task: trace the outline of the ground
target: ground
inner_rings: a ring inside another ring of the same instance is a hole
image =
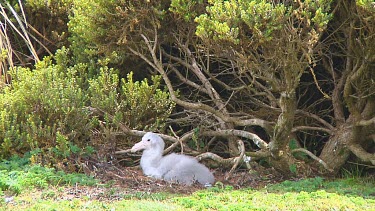
[[[99,198],[106,194],[103,192],[108,191],[108,186],[114,193],[111,195],[120,197],[125,195],[140,194],[147,194],[161,192],[166,192],[172,194],[188,194],[206,188],[199,184],[195,184],[191,186],[188,186],[164,181],[145,176],[139,166],[127,167],[110,163],[101,164],[96,168],[94,176],[102,182],[108,185],[103,188],[71,187],[69,191],[78,197],[82,194],[87,195],[91,195],[95,198]],[[236,189],[243,188],[258,188],[265,187],[266,185],[279,182],[283,180],[282,176],[271,169],[266,169],[259,166],[253,168],[258,168],[251,171],[244,169],[239,169],[233,172],[232,176],[227,180],[223,179],[229,171],[225,171],[218,169],[213,169],[212,171],[216,180],[215,186],[231,186]],[[93,193],[91,194],[86,192],[88,191]]]
[[[106,164],[97,169],[95,174],[95,178],[99,179],[103,185],[93,187],[85,186],[66,186],[63,191],[54,191],[54,196],[51,198],[55,198],[63,200],[71,200],[75,198],[87,198],[107,201],[108,200],[116,200],[121,199],[127,196],[146,197],[154,193],[182,194],[183,195],[191,193],[206,188],[199,184],[188,186],[174,183],[170,183],[162,180],[158,180],[150,177],[144,176],[139,166],[133,167],[124,167],[110,164]],[[233,173],[229,180],[224,179],[226,172],[219,170],[213,170],[216,181],[215,185],[224,187],[230,185],[236,189],[241,188],[259,188],[264,187],[269,184],[280,182],[283,178],[278,174],[265,169],[256,173],[251,173],[247,170],[238,170]]]

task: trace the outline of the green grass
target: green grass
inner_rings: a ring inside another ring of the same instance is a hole
[[[44,189],[48,188],[51,185],[73,185],[77,184],[84,185],[95,185],[98,181],[90,177],[83,174],[68,174],[62,171],[57,171],[53,168],[49,168],[38,165],[30,165],[28,157],[26,156],[22,158],[15,156],[8,160],[4,160],[0,162],[0,193],[6,191],[12,194],[19,194],[25,191],[37,188]]]
[[[286,181],[260,189],[247,189],[235,190],[230,186],[225,186],[220,183],[209,189],[199,191],[185,196],[167,193],[129,192],[118,187],[113,188],[113,184],[104,185],[93,179],[81,174],[68,174],[51,169],[36,165],[29,165],[26,159],[14,158],[8,161],[0,161],[0,211],[5,210],[371,210],[375,210],[375,183],[374,178],[354,178],[327,180],[319,177],[295,181]],[[86,188],[91,193],[87,195],[84,188],[78,199],[75,194],[70,194],[69,190],[75,190],[74,184],[85,185],[94,185]],[[101,200],[94,199],[90,194],[99,194]]]
[[[373,188],[372,193],[365,196],[359,191],[351,191],[349,194],[345,193],[346,188],[341,188],[344,184],[362,183],[362,180],[355,181],[351,180],[340,180],[323,182],[322,187],[316,190],[302,191],[297,190],[289,191],[283,190],[282,186],[288,183],[284,183],[258,190],[250,189],[235,190],[215,188],[199,191],[187,196],[179,196],[162,193],[147,194],[143,193],[125,196],[119,200],[112,201],[106,200],[92,200],[88,197],[74,198],[67,200],[63,200],[55,196],[60,194],[61,190],[38,192],[37,190],[33,190],[26,192],[14,197],[12,203],[1,202],[0,210],[371,210],[375,210],[375,206],[374,185],[364,188],[369,194]],[[292,187],[303,183],[300,189],[307,189],[306,181],[302,181],[289,183]],[[359,186],[354,185],[352,190]],[[337,184],[338,190],[334,188]]]
[[[12,203],[1,202],[0,210],[371,210],[375,210],[375,187],[373,180],[357,178],[342,179],[331,181],[327,181],[318,177],[319,178],[308,179],[297,181],[287,181],[258,190],[252,189],[247,189],[235,190],[229,186],[223,188],[219,187],[199,191],[187,196],[178,196],[166,193],[146,193],[142,192],[124,195],[121,196],[119,200],[110,201],[109,199],[103,200],[92,200],[88,197],[74,198],[67,200],[62,200],[61,195],[64,189],[48,189],[41,192],[35,189],[28,190],[14,197]]]
[[[18,200],[13,203],[17,205],[4,205],[7,207],[0,208],[0,210],[36,210],[34,211],[51,210],[133,210],[131,211],[140,210],[158,210],[162,211],[167,210],[184,210],[183,207],[176,204],[171,204],[167,201],[162,202],[156,201],[150,201],[144,200],[140,201],[134,200],[125,200],[110,202],[93,201],[80,199],[74,199],[70,201],[68,200],[61,200],[57,201],[53,200],[35,200],[37,201],[29,200]]]
[[[325,180],[319,176],[315,178],[311,178],[298,181],[285,181],[279,184],[272,185],[266,189],[271,192],[315,192],[320,190],[324,190],[330,193],[336,193],[341,195],[352,196],[359,196],[365,198],[375,198],[375,178],[352,178],[329,180]]]

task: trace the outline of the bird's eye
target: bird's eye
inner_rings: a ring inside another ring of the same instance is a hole
[[[148,142],[150,142],[150,139],[147,139]]]

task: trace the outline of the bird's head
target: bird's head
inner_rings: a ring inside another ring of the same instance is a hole
[[[155,150],[162,151],[164,148],[164,142],[162,138],[156,134],[151,132],[147,132],[142,138],[142,140],[134,145],[131,149],[131,152],[134,152],[142,150]]]

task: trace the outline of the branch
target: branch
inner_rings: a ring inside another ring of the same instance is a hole
[[[245,147],[243,141],[241,139],[237,140],[237,141],[240,154],[238,158],[237,156],[234,160],[235,160],[235,162],[231,169],[227,174],[225,177],[225,180],[228,180],[231,176],[233,172],[237,167],[242,160],[243,162],[243,158],[245,154]]]
[[[302,152],[308,155],[313,159],[317,161],[326,169],[330,172],[333,172],[333,169],[332,169],[321,159],[309,151],[303,148],[299,148],[292,150],[291,153],[300,152]]]
[[[369,125],[374,124],[375,126],[375,117],[371,118],[373,119],[366,120],[362,120],[357,123],[356,122],[356,126],[371,126]]]
[[[200,92],[202,92],[208,95],[209,94],[207,90],[205,88],[198,84],[188,79],[181,74],[179,70],[177,70],[174,66],[170,65],[167,66],[172,69],[182,83],[186,84],[196,89]]]
[[[176,96],[173,86],[167,74],[163,68],[162,62],[157,58],[154,46],[151,46],[151,42],[147,38],[145,35],[141,35],[144,41],[147,46],[152,57],[153,61],[149,60],[145,55],[131,48],[128,48],[133,54],[138,56],[146,62],[153,68],[161,74],[170,94],[172,100],[177,104],[183,107],[194,110],[202,110],[207,112],[211,114],[220,121],[228,123],[233,123],[238,126],[247,126],[256,125],[265,128],[267,132],[272,127],[270,123],[264,120],[258,119],[254,119],[242,120],[238,118],[234,118],[229,116],[225,108],[223,102],[218,102],[219,96],[217,92],[213,88],[207,79],[203,74],[199,72],[199,67],[198,67],[194,58],[190,58],[193,60],[193,64],[189,64],[196,75],[198,76],[208,92],[209,95],[212,95],[212,98],[215,102],[219,109],[213,107],[206,104],[200,102],[196,103],[187,102],[180,99]],[[186,52],[190,57],[192,53],[187,47],[182,45],[183,48],[188,52]]]
[[[296,126],[298,127],[294,127],[292,130],[292,132],[294,132],[302,130],[309,130],[320,131],[330,134],[328,135],[332,135],[333,131],[332,133],[332,130],[326,128],[320,127],[304,126]]]
[[[205,136],[238,136],[244,138],[250,139],[251,140],[261,149],[266,149],[268,148],[268,144],[257,135],[256,134],[245,131],[233,129],[229,129],[227,130],[209,131],[203,131],[199,134]]]
[[[245,119],[243,120],[232,117],[231,117],[228,119],[232,121],[229,121],[233,123],[237,126],[259,126],[263,128],[268,132],[273,130],[273,127],[271,122],[261,119],[254,118],[252,119]]]
[[[359,144],[349,144],[348,147],[352,153],[362,160],[362,161],[367,162],[371,162],[371,164],[375,166],[375,154],[369,153],[362,148]]]
[[[233,158],[229,158],[225,159],[215,154],[210,152],[206,152],[206,153],[201,154],[195,157],[199,160],[199,161],[205,159],[210,159],[214,161],[223,165],[223,167],[227,167],[234,164],[236,160],[235,161],[235,157]]]
[[[321,123],[330,130],[334,130],[335,128],[329,123],[323,119],[321,118],[317,115],[301,110],[297,110],[296,112],[297,114],[301,114],[314,119]]]

